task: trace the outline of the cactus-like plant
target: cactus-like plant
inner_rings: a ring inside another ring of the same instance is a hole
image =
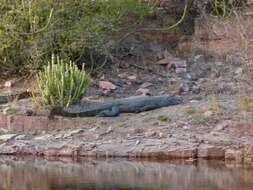
[[[48,64],[44,66],[43,70],[38,73],[37,78],[38,85],[39,91],[45,103],[50,106],[56,106],[67,107],[72,104],[77,102],[85,93],[89,85],[90,81],[90,76],[84,70],[84,68],[80,69],[72,62],[67,63],[58,57],[59,56],[55,57],[54,54]]]

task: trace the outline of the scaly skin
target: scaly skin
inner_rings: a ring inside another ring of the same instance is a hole
[[[106,117],[112,117],[120,115],[120,113],[137,113],[151,110],[156,109],[163,107],[170,106],[182,103],[183,102],[182,98],[173,96],[169,96],[165,95],[166,96],[150,96],[146,97],[128,98],[116,100],[111,102],[103,103],[99,103],[90,107],[86,107],[81,105],[77,105],[66,108],[62,108],[58,107],[53,108],[50,114],[50,118],[51,117],[55,115],[59,115],[69,117],[89,117],[93,116]]]

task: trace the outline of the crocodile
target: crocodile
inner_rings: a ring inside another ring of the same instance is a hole
[[[49,115],[50,118],[53,118],[55,115],[69,117],[90,117],[94,116],[103,117],[114,117],[120,115],[120,113],[137,113],[152,110],[163,107],[175,105],[182,103],[183,101],[181,97],[165,95],[163,96],[151,96],[132,98],[125,98],[103,103],[98,103],[94,105],[89,106],[81,105],[79,104],[64,108],[60,107],[57,106],[52,109]]]

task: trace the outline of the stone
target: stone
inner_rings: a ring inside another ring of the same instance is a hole
[[[165,133],[160,132],[159,134],[159,138],[166,138],[167,137]]]
[[[197,153],[197,149],[195,148],[179,148],[174,150],[170,150],[167,152],[167,156],[170,158],[177,159],[175,158],[182,159],[196,158]]]
[[[193,63],[189,69],[190,72],[192,76],[193,81],[194,80],[199,80],[201,78],[206,78],[210,72],[211,70],[211,66],[213,63],[206,62],[203,57],[201,57],[194,63]]]
[[[146,96],[151,95],[150,90],[146,88],[141,88],[137,90],[135,95],[140,96]]]
[[[240,67],[236,69],[235,72],[236,75],[241,76],[243,72],[243,69]]]
[[[147,88],[151,86],[153,86],[153,84],[149,82],[147,82],[143,83],[140,87],[141,88]]]
[[[140,144],[140,140],[137,140],[135,143],[135,145],[139,145]]]
[[[4,108],[2,112],[3,112],[4,115],[13,114],[14,114],[18,111],[14,108],[10,107],[5,107],[7,108]]]
[[[37,140],[42,141],[47,140],[53,136],[49,134],[46,134],[46,135],[35,137],[34,140]]]
[[[169,65],[170,63],[170,59],[169,58],[165,58],[163,59],[162,59],[157,62],[156,63],[160,65]]]
[[[68,132],[62,136],[64,137],[62,138],[68,138],[80,133],[84,131],[83,129],[78,129]]]
[[[188,84],[184,83],[182,83],[181,85],[180,83],[179,91],[180,93],[189,92],[190,90],[190,88]]]
[[[14,138],[17,140],[25,140],[26,136],[27,135],[19,135]]]
[[[219,123],[215,126],[214,131],[222,131],[229,127],[229,125],[232,125],[232,121],[228,120],[224,120],[226,121],[223,121]]]
[[[109,128],[104,132],[97,135],[97,138],[99,138],[103,136],[107,135],[113,132],[115,130],[111,127],[107,127]]]
[[[0,114],[0,126],[5,127],[10,131],[12,131],[16,133],[21,132],[26,134],[44,130],[46,131],[51,128],[55,129],[59,129],[68,126],[76,127],[93,126],[97,123],[94,119],[74,118],[70,118],[56,117],[53,119],[49,119],[48,117],[42,116],[31,116],[13,115],[5,116],[8,118],[2,117],[4,116]],[[1,123],[1,119],[3,120]],[[3,125],[6,124],[6,126]]]
[[[18,135],[16,134],[4,134],[6,135],[1,135],[0,137],[0,141],[7,141],[13,139]]]
[[[157,64],[161,65],[165,65],[170,68],[172,67],[177,68],[184,68],[188,65],[186,65],[186,61],[177,57],[174,56],[169,53],[165,54],[164,53],[165,58],[158,61]]]
[[[229,149],[225,151],[225,161],[228,162],[233,162],[239,164],[241,164],[243,161],[243,153],[239,150],[237,150]]]
[[[209,110],[205,112],[204,113],[203,115],[207,118],[211,117],[213,114],[213,112]]]
[[[118,74],[118,77],[123,79],[124,78],[128,77],[127,76],[127,73],[122,73]]]
[[[13,81],[7,81],[4,83],[4,87],[9,88],[13,86]]]
[[[203,146],[203,145],[198,148],[197,158],[198,156],[198,158],[211,159],[224,159],[225,157],[225,152],[223,148],[222,148],[206,145]]]
[[[111,127],[108,127],[107,131],[105,132],[108,134],[114,131],[115,130]]]
[[[139,134],[144,132],[145,131],[141,128],[137,128],[133,130],[134,135],[135,134]]]
[[[136,75],[133,75],[126,77],[130,80],[136,80],[137,78],[137,76]]]
[[[183,74],[187,72],[187,69],[185,68],[176,68],[176,73],[179,74]]]
[[[112,91],[118,88],[117,87],[117,86],[112,83],[108,81],[99,81],[99,86],[103,91],[105,93]]]
[[[150,130],[145,133],[145,137],[155,137],[157,134],[157,132]]]
[[[192,92],[196,94],[199,94],[201,90],[200,87],[195,85],[195,86],[192,87]]]
[[[0,133],[8,133],[9,131],[7,129],[1,128],[0,129]]]
[[[58,134],[54,135],[55,140],[56,139],[60,139],[63,138],[64,134]]]

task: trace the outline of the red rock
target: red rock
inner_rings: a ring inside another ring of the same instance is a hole
[[[188,159],[189,158],[196,158],[197,154],[197,149],[195,148],[178,148],[180,149],[170,150],[167,152],[167,156],[170,158]]]
[[[146,88],[141,88],[137,90],[136,93],[137,96],[144,96],[151,95],[150,92],[150,90]]]
[[[187,71],[187,69],[185,68],[176,68],[176,73],[179,74],[186,73]]]
[[[0,114],[0,128],[8,129],[7,128],[7,116],[6,115]]]
[[[227,162],[231,162],[231,161],[239,164],[243,163],[243,153],[241,152],[242,151],[229,149],[225,151],[225,161]]]
[[[117,75],[119,76],[117,77],[122,78],[126,78],[127,77],[127,73],[121,73]]]
[[[158,61],[157,64],[162,65],[169,65],[170,63],[170,58],[165,58],[163,59]]]
[[[12,81],[7,81],[4,83],[4,87],[9,88],[13,86],[14,82]]]
[[[165,58],[158,61],[157,64],[162,65],[171,65],[168,67],[180,68],[184,68],[188,65],[186,65],[186,61],[172,55],[168,53],[167,53],[163,55],[165,56]]]
[[[108,81],[99,81],[99,86],[103,91],[103,92],[107,93],[105,92],[109,92],[116,89],[118,87],[112,83]]]
[[[190,88],[188,84],[184,83],[182,85],[181,83],[179,89],[180,93],[185,92],[189,92],[190,90]]]
[[[203,147],[199,147],[198,150],[197,156],[198,158],[211,159],[224,159],[225,157],[225,152],[223,148],[216,147],[210,146],[201,146]]]
[[[157,134],[157,132],[155,131],[150,130],[146,132],[145,133],[145,137],[147,138],[151,137],[155,137]]]
[[[39,130],[43,130],[47,131],[50,128],[61,128],[65,126],[81,127],[82,126],[91,126],[95,125],[96,121],[91,119],[77,118],[70,118],[56,117],[53,119],[49,119],[48,117],[44,116],[31,116],[11,115],[6,116],[1,114],[0,115],[0,124],[1,128],[4,128],[10,130],[8,131],[17,132],[31,133]]]
[[[133,75],[126,77],[130,80],[136,80],[137,78],[137,76]]]

